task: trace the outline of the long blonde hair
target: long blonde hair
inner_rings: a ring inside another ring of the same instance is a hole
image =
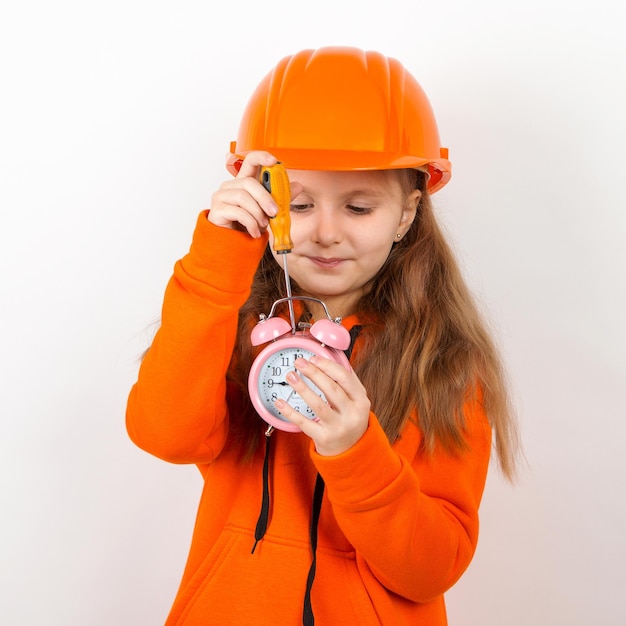
[[[463,407],[471,393],[480,398],[495,433],[496,454],[505,477],[513,478],[518,445],[516,425],[511,408],[503,366],[494,343],[462,276],[455,258],[436,220],[424,173],[416,170],[404,170],[403,185],[407,194],[418,187],[422,193],[415,220],[401,241],[395,244],[383,267],[371,281],[356,309],[363,327],[352,366],[367,390],[373,410],[391,442],[396,439],[406,421],[415,411],[427,451],[439,444],[451,452],[462,451],[465,445]],[[272,303],[283,295],[282,272],[268,248],[256,272],[250,297],[240,311],[238,344],[229,377],[246,398],[232,419],[234,427],[253,449],[258,441],[258,429],[250,427],[250,417],[255,414],[247,397],[247,375],[256,352],[250,345],[249,334],[260,313],[269,311]],[[298,286],[294,283],[294,293],[298,293]]]

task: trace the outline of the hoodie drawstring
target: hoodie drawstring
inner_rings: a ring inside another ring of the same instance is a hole
[[[322,478],[318,472],[314,491],[312,513],[310,528],[310,540],[312,555],[312,560],[307,579],[303,611],[303,626],[314,626],[314,617],[311,602],[311,592],[316,570],[316,556],[318,533],[318,526],[325,484]]]
[[[256,548],[258,543],[264,536],[267,529],[269,518],[270,499],[269,488],[269,466],[271,446],[270,444],[271,440],[270,438],[274,429],[271,425],[265,432],[265,452],[263,468],[263,478],[262,501],[261,509],[255,530],[255,542],[252,549],[251,554],[254,554]]]

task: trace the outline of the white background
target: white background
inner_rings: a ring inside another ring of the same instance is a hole
[[[623,200],[626,93],[626,13],[622,2],[456,0],[435,2],[385,0],[286,2],[37,1],[23,0],[0,13],[0,376],[0,478],[1,484],[0,621],[13,626],[161,625],[173,598],[185,560],[201,483],[196,468],[171,466],[147,455],[128,442],[124,425],[125,399],[136,374],[138,354],[149,345],[172,264],[187,251],[197,213],[208,205],[212,191],[227,175],[222,164],[247,98],[262,76],[283,56],[309,46],[354,45],[397,57],[414,73],[430,97],[454,168],[452,182],[434,198],[470,283],[490,314],[507,363],[521,422],[527,463],[516,486],[507,485],[493,466],[482,507],[482,535],[473,565],[448,596],[451,626],[623,625],[626,467],[624,457],[626,208]]]

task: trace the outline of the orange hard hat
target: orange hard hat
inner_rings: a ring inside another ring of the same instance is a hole
[[[347,47],[326,47],[315,50],[304,50],[281,60],[256,88],[244,112],[236,141],[231,143],[231,155],[227,167],[235,175],[244,156],[253,149],[269,151],[289,169],[340,171],[415,168],[427,170],[429,174],[428,189],[432,193],[444,186],[450,178],[451,165],[448,159],[448,149],[441,146],[437,126],[431,106],[421,86],[399,61],[376,52]]]

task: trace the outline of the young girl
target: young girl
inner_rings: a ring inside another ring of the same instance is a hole
[[[467,569],[477,544],[479,506],[489,462],[493,429],[497,456],[505,476],[513,475],[515,434],[498,356],[433,215],[430,195],[449,181],[450,167],[429,103],[417,82],[397,60],[351,48],[306,50],[282,60],[257,88],[248,105],[227,167],[237,175],[214,192],[210,209],[200,214],[189,253],[177,263],[165,294],[161,326],[144,359],[128,401],[127,424],[131,440],[149,452],[172,463],[195,463],[205,478],[186,570],[166,624],[187,625],[318,625],[446,625],[443,595]],[[330,313],[350,333],[349,366],[317,354],[298,359],[277,384],[287,391],[273,406],[289,428],[270,429],[253,408],[248,390],[248,374],[262,346],[252,346],[251,333],[260,316],[286,295],[285,257],[294,298],[277,304],[278,315],[296,320],[296,335]],[[261,167],[283,162],[291,183],[291,254],[274,253],[268,225],[279,209],[259,178]],[[299,397],[308,410],[294,409],[293,397]]]

